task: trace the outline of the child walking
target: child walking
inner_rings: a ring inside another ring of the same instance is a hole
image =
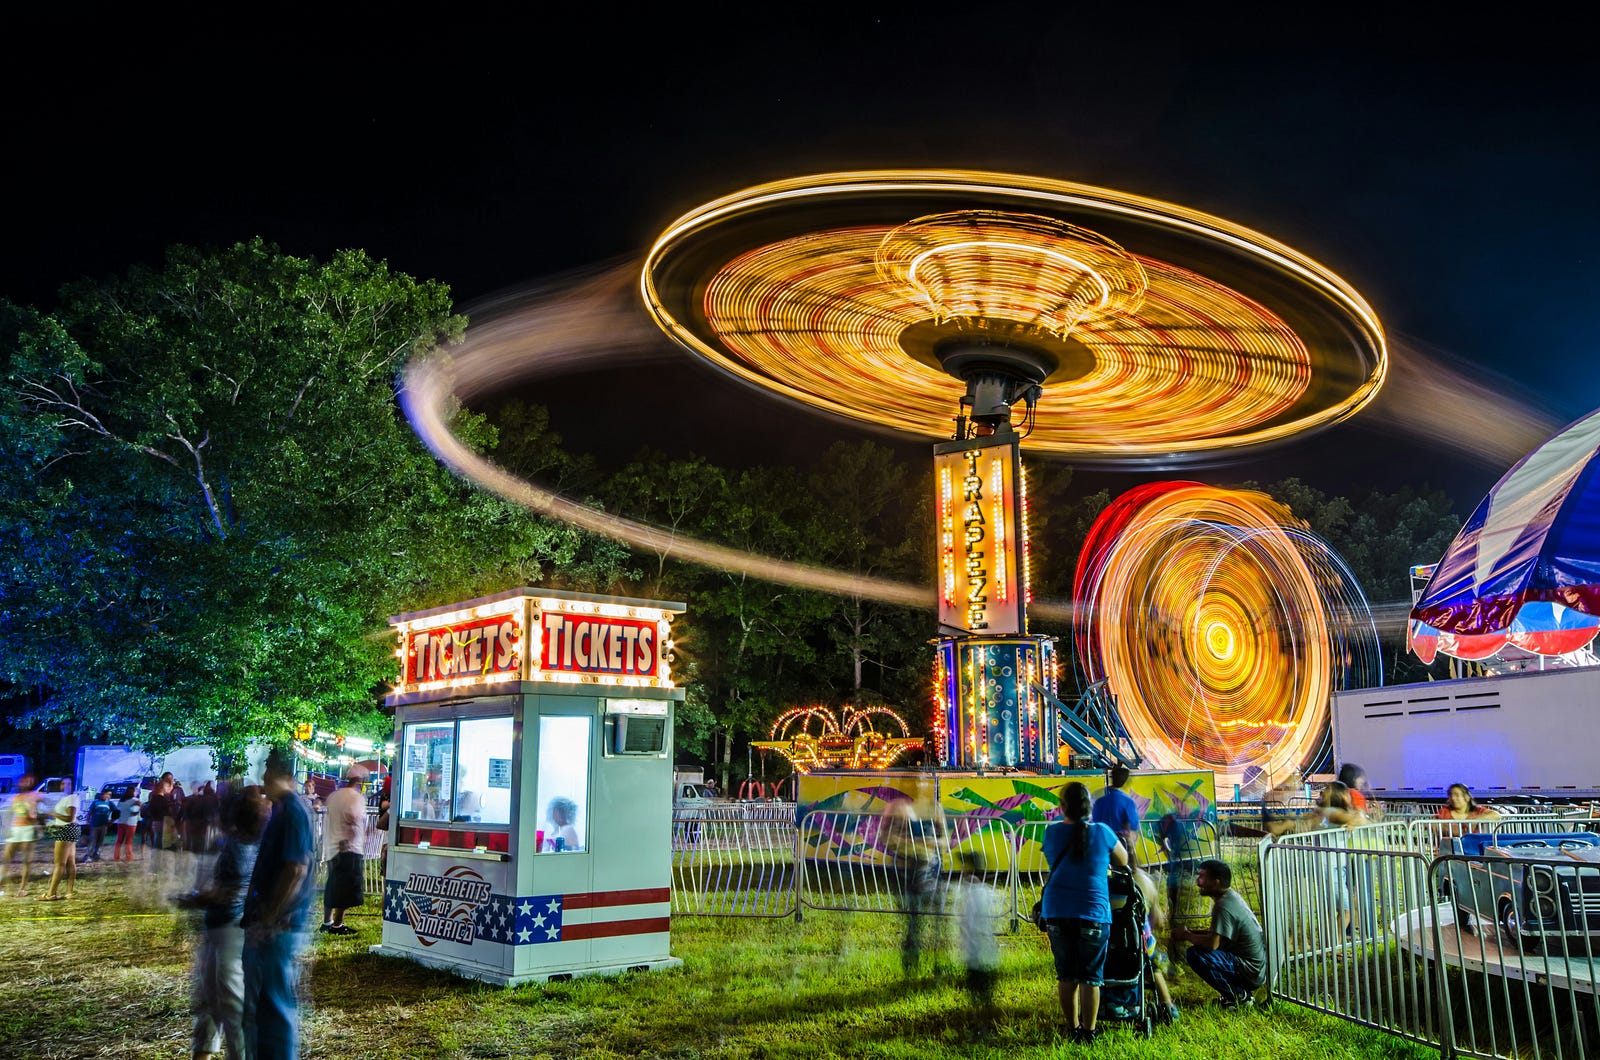
[[[998,897],[994,888],[984,880],[985,862],[981,851],[962,854],[962,873],[959,885],[959,929],[962,964],[965,970],[965,982],[975,1018],[976,1032],[980,1034],[993,1027],[995,1020],[994,991],[998,976],[999,958],[994,922],[999,913]]]
[[[1157,947],[1155,932],[1152,926],[1165,929],[1165,917],[1158,901],[1158,893],[1152,878],[1140,868],[1136,867],[1132,869],[1135,882],[1145,902],[1147,912],[1143,929],[1142,943],[1146,956],[1151,960],[1152,978],[1160,1006],[1157,1021],[1167,1023],[1176,1023],[1179,1018],[1179,1009],[1173,1001],[1164,970],[1168,964],[1166,953]]]

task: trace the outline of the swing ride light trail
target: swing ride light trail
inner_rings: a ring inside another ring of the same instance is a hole
[[[760,186],[709,203],[669,226],[645,259],[474,307],[463,343],[411,361],[400,398],[415,431],[441,461],[479,485],[542,514],[638,548],[775,582],[917,608],[934,607],[934,587],[869,578],[748,553],[614,515],[519,478],[472,450],[450,430],[458,406],[539,377],[676,359],[662,329],[683,346],[762,390],[881,429],[932,437],[942,433],[962,387],[934,365],[928,325],[1038,343],[1056,363],[1026,445],[1080,463],[1135,469],[1211,461],[1351,415],[1375,395],[1388,368],[1382,333],[1371,309],[1335,275],[1275,241],[1220,219],[1141,197],[1035,178],[951,172],[829,174]],[[1038,600],[1031,609],[1038,618],[1085,622],[1093,616],[1084,605]],[[1224,279],[1255,282],[1254,297],[1159,256],[1183,251],[1188,266],[1215,264]],[[1403,629],[1408,603],[1397,602],[1374,609],[1382,629]],[[1397,425],[1434,438],[1431,402]],[[1041,305],[1036,275],[1051,275],[1067,297]],[[1461,375],[1437,363],[1419,370],[1442,388]],[[1307,323],[1344,354],[1329,356],[1325,341],[1307,342],[1294,325]],[[1120,244],[1072,222],[1090,221],[1116,228]],[[884,288],[910,285],[913,295],[898,302]],[[955,221],[948,208],[977,205]],[[902,382],[917,399],[900,399]],[[834,390],[847,377],[854,392]],[[884,340],[900,328],[893,350]]]
[[[692,352],[745,383],[811,408],[911,434],[938,436],[966,390],[944,355],[952,344],[985,346],[991,357],[1022,353],[1037,367],[1042,392],[1030,408],[1024,447],[1083,465],[1165,467],[1228,456],[1339,422],[1375,398],[1389,369],[1383,330],[1372,308],[1332,271],[1263,234],[1182,206],[1105,189],[1017,175],[950,171],[877,171],[813,176],[753,187],[693,210],[663,232],[645,262],[640,283],[645,303],[661,327]]]
[[[616,516],[523,480],[474,451],[450,430],[450,421],[461,401],[488,394],[516,379],[524,378],[533,365],[545,372],[634,363],[660,356],[660,335],[631,304],[633,266],[606,272],[553,296],[518,299],[493,306],[469,329],[464,343],[443,353],[414,360],[407,370],[401,401],[415,432],[443,463],[481,486],[541,514],[641,549],[668,552],[677,559],[775,582],[917,608],[934,607],[934,588],[778,560],[682,536],[669,530]]]

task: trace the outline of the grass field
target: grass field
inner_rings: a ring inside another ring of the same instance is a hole
[[[380,935],[375,905],[350,918],[358,936],[316,939],[306,982],[308,1055],[316,1057],[918,1057],[1070,1057],[1096,1055],[1167,1060],[1366,1057],[1425,1058],[1439,1054],[1283,1003],[1237,1014],[1208,1009],[1205,991],[1191,975],[1177,980],[1182,1021],[1146,1040],[1129,1030],[1113,1030],[1090,1048],[1066,1043],[1059,1035],[1058,1012],[1044,937],[1030,927],[1000,940],[1004,964],[998,1025],[980,1041],[951,959],[919,982],[902,983],[897,952],[899,920],[885,915],[817,913],[802,922],[680,918],[674,922],[673,950],[685,963],[680,970],[500,990],[366,952]],[[76,899],[51,904],[6,897],[0,903],[0,1057],[183,1057],[188,1055],[188,971],[191,954],[187,920],[161,909],[146,879],[119,866],[98,865],[81,877]]]

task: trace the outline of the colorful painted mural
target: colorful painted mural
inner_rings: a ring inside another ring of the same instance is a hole
[[[980,776],[974,773],[886,771],[878,772],[808,774],[800,778],[797,814],[803,851],[813,857],[873,863],[884,861],[888,843],[883,816],[901,806],[918,822],[934,821],[936,800],[950,837],[948,849],[957,854],[982,850],[991,869],[1002,869],[1014,855],[1022,872],[1044,869],[1038,845],[1047,825],[1059,819],[1058,790],[1070,780],[1084,782],[1096,797],[1105,789],[1105,775],[1097,771],[1042,775]],[[1177,822],[1187,833],[1214,828],[1216,811],[1214,775],[1207,771],[1134,773],[1126,790],[1138,806],[1145,824],[1137,856],[1142,864],[1163,861],[1158,836]]]

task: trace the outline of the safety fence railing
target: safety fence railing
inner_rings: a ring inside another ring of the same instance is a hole
[[[1456,820],[1433,819],[1412,821],[1409,825],[1411,849],[1427,854],[1450,852],[1446,847],[1451,839],[1474,833],[1509,835],[1534,833],[1553,834],[1580,832],[1600,832],[1600,819],[1593,816],[1544,816],[1518,815],[1509,817]]]
[[[1556,849],[1553,857],[1524,858],[1512,847],[1505,856],[1442,855],[1432,862],[1430,883],[1440,902],[1432,911],[1431,952],[1449,971],[1441,983],[1447,1046],[1459,1055],[1478,1057],[1600,1057],[1600,861],[1583,862]]]
[[[672,831],[672,912],[678,914],[760,917],[784,917],[796,914],[798,873],[795,818],[793,804],[757,804],[674,809]]]
[[[1037,854],[1027,848],[1014,824],[998,819],[955,816],[941,826],[888,813],[813,811],[807,814],[798,827],[798,857],[801,867],[799,900],[804,909],[855,912],[880,912],[953,916],[960,911],[963,881],[983,884],[1001,899],[991,904],[999,928],[1016,923],[1018,866]]]
[[[802,916],[806,910],[956,915],[961,908],[963,876],[992,890],[1000,928],[1014,928],[1039,899],[1048,871],[1041,844],[1049,821],[1012,823],[1001,819],[955,815],[938,824],[874,812],[810,811],[797,824],[792,808],[685,807],[674,811],[672,835],[673,911],[679,915],[770,917]],[[1181,920],[1203,921],[1210,907],[1194,888],[1195,870],[1207,858],[1228,857],[1236,860],[1236,884],[1256,906],[1256,858],[1253,846],[1224,846],[1212,821],[1148,822],[1140,847],[1144,865]]]
[[[1576,836],[1562,847],[1560,835],[1594,830],[1565,817],[1557,822],[1415,822],[1405,830],[1372,826],[1305,833],[1261,846],[1263,913],[1272,996],[1438,1048],[1446,1056],[1600,1058],[1600,850]],[[1491,839],[1450,840],[1487,832],[1505,837],[1503,847]]]
[[[1417,854],[1335,845],[1322,835],[1311,842],[1276,842],[1263,849],[1262,896],[1272,995],[1423,1043],[1441,1044],[1432,968],[1395,943],[1407,930],[1409,912],[1425,903],[1428,887],[1428,861]]]
[[[361,834],[358,838],[358,845],[363,857],[363,890],[366,895],[382,895],[385,885],[382,856],[387,835],[377,827],[379,811],[369,808],[365,814],[365,819]],[[314,826],[316,845],[318,852],[318,864],[314,876],[315,886],[319,888],[324,885],[327,871],[323,843],[323,834],[325,823],[325,813],[320,811],[314,815]]]

